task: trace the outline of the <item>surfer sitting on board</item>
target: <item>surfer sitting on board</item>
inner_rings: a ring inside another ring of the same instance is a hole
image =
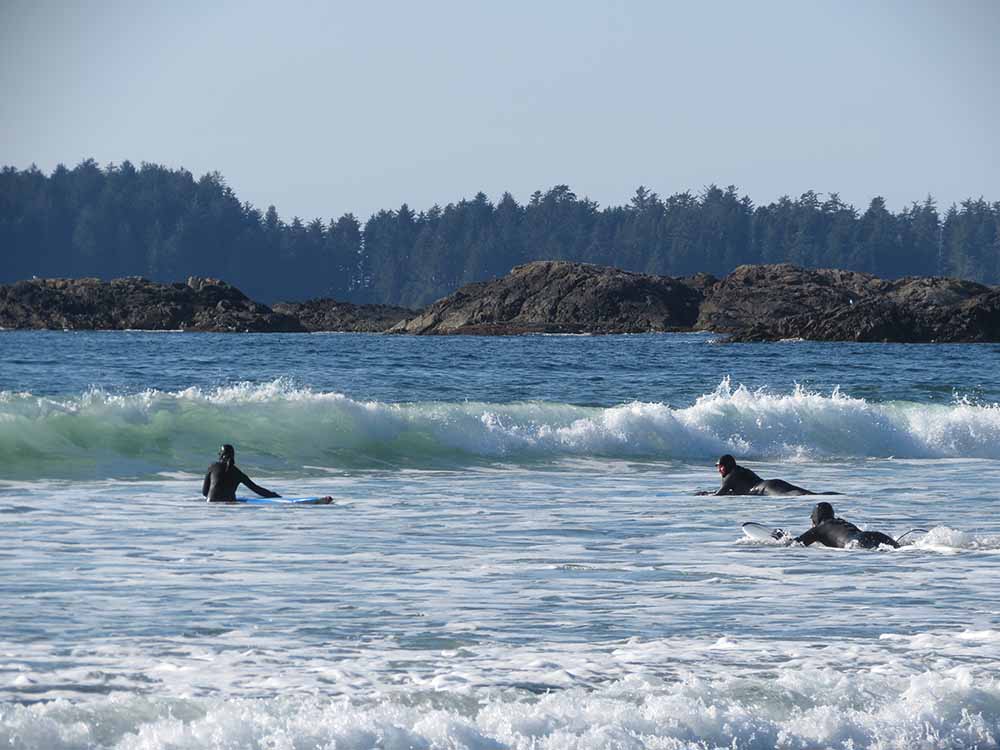
[[[791,484],[781,479],[763,480],[753,471],[738,465],[732,455],[726,454],[719,458],[716,465],[723,480],[719,490],[713,493],[706,491],[695,493],[701,495],[749,495],[782,496],[824,494],[838,494],[828,492],[816,493]]]
[[[209,502],[236,502],[236,489],[241,483],[258,495],[268,498],[280,498],[279,494],[255,484],[252,480],[235,465],[235,449],[231,444],[226,444],[221,447],[219,454],[219,460],[210,466],[203,481],[202,494],[207,497]]]
[[[896,548],[901,546],[896,540],[883,533],[875,531],[862,531],[855,525],[843,519],[835,517],[832,505],[827,502],[820,502],[814,508],[811,515],[813,527],[793,540],[807,546],[817,542],[829,547],[839,547],[856,546],[867,549],[874,549],[884,544]]]

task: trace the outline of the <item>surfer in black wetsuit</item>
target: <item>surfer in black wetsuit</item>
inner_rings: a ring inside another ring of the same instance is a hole
[[[744,495],[789,496],[823,494],[838,494],[836,493],[815,493],[780,479],[764,480],[751,470],[738,465],[732,455],[727,454],[720,457],[717,463],[718,470],[723,479],[721,486],[715,493],[704,491],[697,493],[703,495]]]
[[[226,444],[221,447],[219,454],[219,460],[210,466],[203,481],[202,494],[207,497],[209,502],[236,502],[236,488],[242,484],[260,496],[270,498],[279,498],[279,494],[255,484],[252,480],[235,465],[235,451],[232,445]]]
[[[840,547],[856,546],[867,549],[874,549],[884,544],[896,548],[901,546],[896,540],[883,533],[875,531],[862,531],[855,525],[843,519],[835,517],[832,505],[827,502],[820,502],[814,508],[811,515],[813,527],[793,540],[807,546],[817,542],[829,547]]]

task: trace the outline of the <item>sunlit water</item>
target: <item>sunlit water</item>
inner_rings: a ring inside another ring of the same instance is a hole
[[[1000,348],[987,346],[719,345],[706,336],[435,338],[330,335],[0,333],[0,747],[29,748],[995,748],[1000,746],[1000,524],[996,517],[1000,469]],[[915,544],[896,551],[831,550],[749,542],[738,527],[749,519],[799,532],[808,526],[810,498],[698,498],[692,491],[717,487],[714,458],[731,451],[760,474],[845,493],[832,499],[840,516],[895,535],[915,526],[932,530]],[[316,507],[218,507],[199,502],[201,476],[222,441],[236,443],[238,464],[258,482],[289,495],[332,494],[336,504]]]

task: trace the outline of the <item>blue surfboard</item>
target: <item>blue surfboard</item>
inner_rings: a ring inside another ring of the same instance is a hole
[[[254,505],[325,505],[333,502],[333,498],[329,496],[295,497],[296,498],[281,497],[277,498],[253,497],[238,497],[235,499],[239,503]]]

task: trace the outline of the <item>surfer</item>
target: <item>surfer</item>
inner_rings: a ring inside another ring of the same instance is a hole
[[[722,478],[722,484],[717,492],[699,491],[698,495],[752,495],[775,496],[788,496],[822,494],[839,494],[837,493],[815,493],[780,479],[763,480],[754,471],[738,465],[732,455],[726,454],[719,458],[716,465]]]
[[[811,514],[812,528],[793,540],[807,546],[817,542],[829,547],[837,547],[842,548],[853,545],[867,549],[874,549],[884,544],[896,548],[901,546],[896,540],[881,532],[873,531],[862,531],[855,525],[843,519],[835,517],[832,505],[827,502],[819,502],[814,508]]]
[[[235,449],[231,444],[226,444],[221,447],[218,455],[219,460],[210,466],[204,478],[202,492],[209,502],[236,502],[236,488],[242,484],[260,496],[268,498],[280,498],[279,494],[255,484],[252,480],[235,465]]]

